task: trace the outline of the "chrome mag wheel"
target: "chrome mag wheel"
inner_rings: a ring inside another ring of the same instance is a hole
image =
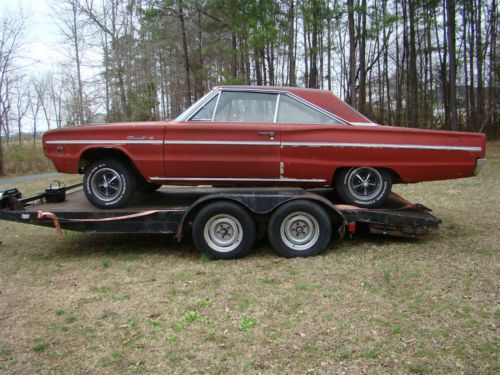
[[[357,199],[362,200],[371,200],[379,195],[383,188],[383,178],[379,171],[373,168],[367,167],[361,167],[353,170],[348,174],[347,187],[351,195]]]
[[[114,200],[121,194],[123,187],[123,182],[120,174],[116,171],[110,168],[103,168],[98,171],[92,176],[91,183],[92,189],[95,195],[101,200],[105,202]]]

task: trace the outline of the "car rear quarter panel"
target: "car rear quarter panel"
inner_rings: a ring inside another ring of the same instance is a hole
[[[379,126],[321,125],[282,125],[282,160],[284,164],[285,176],[291,178],[324,178],[331,182],[335,171],[341,167],[368,166],[386,168],[395,172],[403,182],[414,182],[458,178],[472,176],[477,158],[484,157],[485,139],[484,134],[459,132],[437,131]],[[482,151],[453,150],[453,147],[479,147]],[[290,143],[308,143],[313,144],[306,146],[286,146]],[[444,149],[431,149],[436,147]]]

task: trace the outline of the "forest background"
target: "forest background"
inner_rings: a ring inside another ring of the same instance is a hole
[[[491,138],[499,137],[500,94],[499,15],[497,0],[183,0],[51,0],[50,5],[61,43],[57,47],[65,57],[48,68],[28,59],[23,55],[31,21],[29,9],[11,10],[0,15],[0,175],[45,169],[47,163],[41,155],[40,134],[47,129],[91,123],[123,121],[164,120],[173,118],[217,84],[293,86],[330,90],[375,122],[397,126],[484,132]]]

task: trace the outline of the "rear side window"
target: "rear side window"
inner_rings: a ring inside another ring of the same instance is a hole
[[[279,104],[277,121],[278,123],[305,124],[342,124],[342,122],[319,111],[287,95],[281,95]]]
[[[215,114],[214,121],[225,122],[267,122],[272,123],[274,120],[274,116],[277,98],[277,94],[258,93],[248,92],[234,92],[228,91],[221,93]]]

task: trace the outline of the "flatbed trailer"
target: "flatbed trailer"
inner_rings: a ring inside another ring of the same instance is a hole
[[[340,204],[333,189],[270,188],[213,188],[209,187],[181,188],[170,187],[146,194],[138,194],[134,201],[126,207],[118,209],[100,209],[93,206],[87,200],[79,183],[71,186],[51,188],[40,194],[24,199],[16,189],[0,192],[0,219],[22,223],[55,228],[58,233],[67,230],[91,233],[161,233],[175,235],[179,242],[191,232],[197,249],[210,253],[214,258],[225,259],[241,257],[250,250],[256,237],[267,234],[271,245],[280,254],[287,257],[316,255],[326,248],[333,234],[337,234],[341,239],[347,233],[354,233],[359,226],[363,226],[373,233],[409,237],[424,237],[430,230],[438,228],[440,220],[432,215],[429,209],[419,204],[413,204],[393,192],[386,204],[380,208],[370,209]]]

